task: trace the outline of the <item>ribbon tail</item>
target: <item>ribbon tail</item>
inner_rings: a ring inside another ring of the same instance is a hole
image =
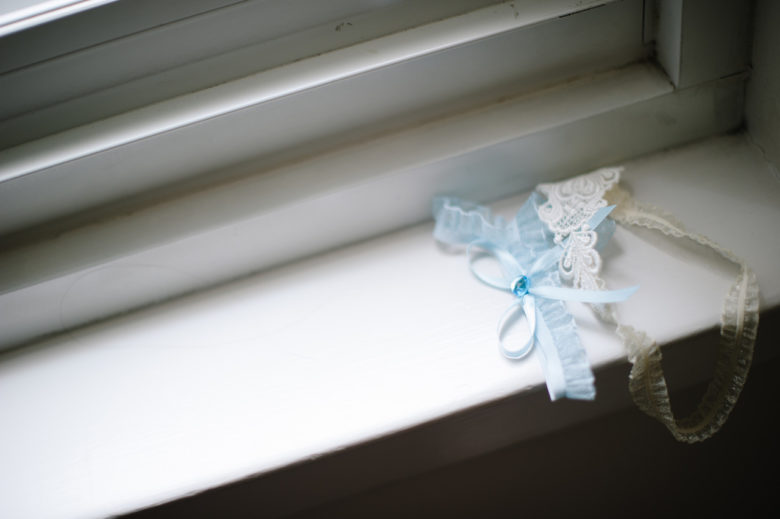
[[[616,205],[611,205],[598,209],[588,221],[587,223],[591,230],[595,230],[606,218],[616,207]]]
[[[566,381],[561,360],[551,333],[544,320],[543,316],[540,314],[537,320],[537,330],[536,337],[539,345],[540,359],[544,373],[550,399],[553,401],[566,396]]]
[[[577,289],[565,287],[542,286],[529,288],[529,293],[545,298],[552,299],[574,301],[592,303],[610,303],[623,301],[629,298],[640,287],[634,286],[616,290],[593,290]]]
[[[536,335],[549,394],[551,401],[564,397],[572,399],[593,400],[595,396],[594,378],[582,346],[577,339],[576,344],[559,344],[554,340],[553,335],[544,319],[542,312],[538,314]]]

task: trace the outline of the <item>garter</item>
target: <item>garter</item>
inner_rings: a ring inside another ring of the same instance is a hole
[[[758,288],[755,275],[743,260],[704,236],[689,232],[678,222],[657,208],[637,202],[618,185],[622,168],[605,168],[563,182],[540,184],[510,222],[495,216],[486,208],[451,197],[439,197],[434,200],[435,238],[444,244],[465,246],[470,270],[479,281],[491,287],[508,292],[515,297],[499,320],[497,332],[500,351],[509,358],[518,359],[538,348],[550,398],[595,399],[594,378],[572,316],[568,312],[565,300],[589,303],[600,319],[614,326],[625,347],[632,367],[629,377],[629,389],[637,407],[663,423],[678,440],[688,442],[702,441],[717,432],[726,420],[740,393],[750,367],[758,323]],[[726,295],[721,318],[721,337],[714,375],[702,400],[693,413],[685,418],[676,418],[672,413],[658,345],[646,333],[620,322],[614,303],[627,299],[638,287],[609,290],[600,275],[602,261],[599,252],[612,235],[616,223],[657,230],[671,237],[688,239],[711,249],[740,268],[737,279]],[[508,346],[504,337],[510,325],[523,317],[528,321],[529,335],[520,345]],[[498,262],[502,275],[495,277],[486,275],[477,267],[481,258],[491,258]]]

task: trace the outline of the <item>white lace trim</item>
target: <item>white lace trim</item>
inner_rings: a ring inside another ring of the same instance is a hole
[[[605,283],[599,276],[601,265],[601,259],[596,249],[598,234],[587,226],[587,222],[598,210],[606,206],[605,194],[619,182],[621,168],[604,168],[563,182],[540,184],[536,189],[547,198],[546,203],[539,207],[538,216],[554,234],[555,242],[564,246],[564,252],[559,263],[559,271],[562,279],[570,282],[573,287],[585,289],[604,289]]]
[[[640,409],[662,422],[677,440],[691,443],[705,440],[717,432],[726,421],[738,398],[747,377],[752,359],[759,318],[759,292],[755,274],[742,259],[705,236],[689,232],[678,222],[658,208],[637,202],[625,191],[617,187],[609,193],[610,202],[618,205],[611,215],[618,223],[657,230],[669,236],[691,240],[714,251],[740,268],[737,277],[725,297],[721,317],[721,334],[714,374],[705,394],[695,411],[688,417],[677,419],[673,415],[661,362],[662,355],[657,343],[644,332],[619,323],[613,306],[602,307],[599,314],[608,321],[617,325],[617,333],[625,345],[632,368],[629,377],[629,388],[635,402]]]

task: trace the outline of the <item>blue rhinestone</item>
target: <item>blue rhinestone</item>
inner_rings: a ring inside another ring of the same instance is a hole
[[[514,280],[511,287],[511,291],[518,297],[522,297],[528,293],[528,278],[525,276],[520,276]]]

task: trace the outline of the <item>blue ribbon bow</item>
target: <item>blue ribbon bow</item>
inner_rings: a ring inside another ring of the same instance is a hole
[[[626,300],[637,290],[638,286],[615,290],[587,290],[548,285],[537,286],[535,282],[538,277],[558,262],[566,247],[566,241],[554,247],[536,259],[529,269],[524,269],[512,254],[504,248],[488,240],[475,240],[468,245],[467,254],[470,269],[477,279],[489,286],[510,292],[516,296],[517,300],[510,304],[499,320],[497,330],[500,351],[509,359],[520,359],[532,351],[534,344],[539,343],[545,369],[548,388],[552,401],[566,394],[566,383],[562,365],[552,334],[545,321],[542,313],[538,311],[536,299],[541,298],[592,303],[608,303]],[[528,321],[530,332],[529,338],[519,349],[508,349],[504,343],[504,335],[509,317],[519,309]],[[474,263],[479,256],[474,254],[474,248],[481,249],[483,255],[492,256],[498,261],[504,274],[501,279],[483,275],[474,268]],[[601,208],[588,222],[589,229],[595,229],[616,206]]]

